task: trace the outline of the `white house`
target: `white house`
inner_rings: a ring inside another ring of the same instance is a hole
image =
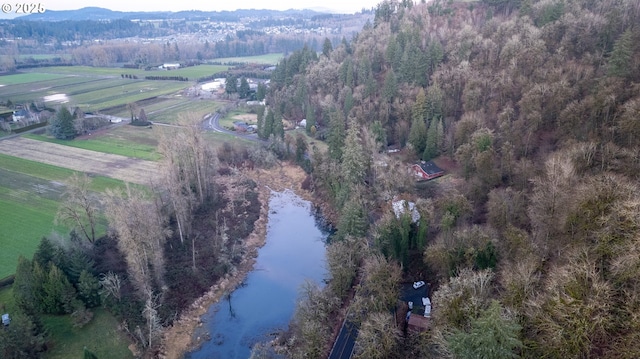
[[[178,63],[166,63],[161,66],[162,69],[171,70],[177,69],[180,68],[180,64]]]

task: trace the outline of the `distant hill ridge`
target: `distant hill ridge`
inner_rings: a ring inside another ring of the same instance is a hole
[[[87,7],[75,10],[47,10],[46,12],[26,15],[18,17],[12,20],[43,21],[89,20],[111,20],[126,19],[130,20],[137,19],[145,20],[158,19],[187,19],[191,20],[204,19],[221,19],[228,20],[231,18],[239,19],[245,17],[266,17],[289,16],[291,15],[311,17],[317,15],[331,13],[330,10],[323,11],[309,10],[296,10],[292,9],[283,11],[262,9],[258,10],[254,9],[243,9],[231,11],[209,11],[189,10],[176,12],[162,11],[138,12],[128,12],[116,11],[104,8],[96,7]]]

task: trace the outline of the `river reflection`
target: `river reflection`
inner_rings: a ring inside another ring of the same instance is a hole
[[[187,355],[190,359],[220,359],[249,358],[252,346],[256,343],[270,340],[269,334],[286,329],[295,309],[295,304],[301,285],[306,279],[321,283],[326,274],[325,261],[325,241],[328,235],[326,231],[319,228],[310,202],[303,200],[290,190],[280,192],[272,192],[269,205],[268,227],[265,245],[259,250],[255,266],[241,286],[217,303],[211,306],[203,318],[210,337],[198,350]]]

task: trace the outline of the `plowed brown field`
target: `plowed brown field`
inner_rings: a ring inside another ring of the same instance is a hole
[[[98,152],[24,138],[18,137],[0,141],[0,153],[74,170],[118,179],[128,182],[146,185],[150,184],[158,177],[158,164],[154,162],[117,155]]]

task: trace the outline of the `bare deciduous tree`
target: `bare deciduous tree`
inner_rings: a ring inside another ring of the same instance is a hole
[[[125,192],[108,189],[104,195],[105,213],[111,226],[116,233],[119,247],[124,254],[133,283],[142,295],[154,289],[153,280],[158,287],[163,287],[164,257],[163,249],[165,240],[171,233],[166,226],[166,219],[160,212],[158,206],[154,203],[140,190],[127,186]]]
[[[57,213],[56,220],[69,225],[73,226],[80,231],[87,240],[91,243],[95,242],[98,210],[97,205],[97,200],[91,196],[89,189],[91,182],[90,178],[85,174],[80,175],[74,174],[66,181],[67,187],[63,195],[63,200]]]

